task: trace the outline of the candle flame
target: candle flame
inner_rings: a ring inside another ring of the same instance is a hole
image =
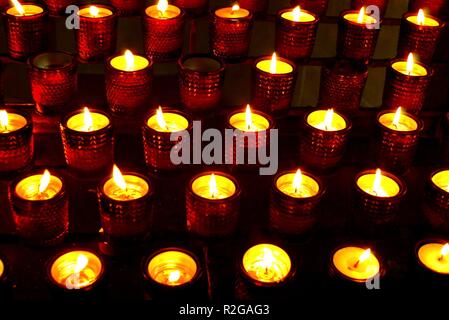
[[[297,170],[294,177],[292,184],[295,193],[298,193],[301,187],[302,183],[302,173],[300,169],[297,169]]]
[[[365,7],[362,7],[359,12],[357,20],[357,22],[361,24],[362,22],[363,24],[365,13]]]
[[[125,57],[126,67],[127,70],[132,70],[134,68],[135,62],[135,58],[133,54],[130,50],[126,50],[124,54]]]
[[[264,247],[263,250],[263,254],[261,264],[262,268],[264,268],[266,273],[268,273],[268,270],[271,269],[275,260],[271,249]]]
[[[238,5],[237,3],[233,5],[231,9],[231,14],[235,13],[236,11],[240,10],[240,8],[239,3]]]
[[[294,8],[292,12],[293,16],[293,20],[296,22],[299,22],[300,21],[301,11],[300,6],[298,6]]]
[[[88,259],[85,255],[81,254],[79,254],[77,258],[77,260],[76,264],[74,268],[74,273],[79,273],[83,270],[85,269],[88,264]]]
[[[89,8],[89,12],[93,17],[97,17],[98,16],[100,11],[98,7],[94,6],[90,6]]]
[[[408,55],[406,67],[406,72],[410,75],[412,73],[414,66],[414,57],[413,53],[411,53]]]
[[[395,115],[393,121],[393,126],[398,127],[402,111],[402,108],[400,107],[398,107],[395,113]]]
[[[168,8],[168,1],[166,0],[159,0],[157,4],[157,9],[160,13],[163,17],[165,13]]]
[[[363,263],[365,261],[369,258],[371,254],[371,250],[370,249],[366,249],[360,256],[358,260],[360,262],[358,263]]]
[[[85,106],[83,112],[84,130],[86,131],[90,131],[92,130],[93,122],[92,116],[88,108],[86,107]]]
[[[216,197],[218,193],[217,184],[216,180],[215,175],[213,172],[210,177],[209,184],[209,189],[211,199]]]
[[[19,14],[21,15],[25,15],[25,11],[23,7],[19,1],[15,0],[11,0],[11,1],[13,5],[16,9]]]
[[[245,115],[245,119],[246,125],[249,131],[251,128],[253,123],[252,118],[252,114],[251,109],[249,104],[247,104]]]
[[[385,193],[381,186],[381,180],[382,174],[381,169],[376,169],[375,178],[373,184],[372,190],[375,194],[377,196],[381,197],[385,195]]]
[[[1,127],[2,127],[6,130],[8,126],[9,122],[8,114],[6,110],[0,110],[0,123]]]
[[[113,179],[115,183],[120,189],[125,191],[127,188],[127,186],[123,176],[119,168],[115,165],[113,167]]]
[[[45,192],[49,185],[51,177],[50,172],[46,169],[43,174],[40,180],[38,188],[39,193],[41,193]]]
[[[176,271],[171,271],[168,276],[168,282],[171,283],[176,282],[181,278],[181,274],[179,270],[174,270]]]
[[[441,259],[444,259],[449,253],[449,243],[446,243],[442,248],[440,254],[441,252]]]
[[[419,9],[418,13],[417,18],[418,25],[424,25],[425,23],[425,15],[423,9]]]
[[[270,73],[272,74],[276,74],[277,72],[277,56],[275,52],[274,52],[272,56],[270,67]]]
[[[163,112],[161,107],[160,105],[156,112],[156,118],[158,125],[162,128],[167,129],[167,124],[165,120]]]
[[[331,130],[332,128],[332,124],[334,116],[334,110],[332,109],[328,109],[326,112],[325,117],[323,123],[323,127],[324,125],[325,130]]]

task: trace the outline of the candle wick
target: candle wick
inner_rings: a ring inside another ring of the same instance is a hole
[[[164,12],[163,11],[159,11],[159,14],[161,18],[164,18]]]
[[[356,260],[358,261],[353,265],[353,268],[357,268],[360,262],[360,259]]]
[[[442,253],[438,259],[439,262],[440,260],[440,262],[444,260],[444,256]]]

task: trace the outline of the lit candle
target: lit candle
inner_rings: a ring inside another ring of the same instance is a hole
[[[432,17],[426,16],[423,10],[421,9],[420,8],[417,15],[411,15],[406,18],[407,20],[414,24],[419,26],[432,27],[438,27],[440,24],[437,20]]]
[[[74,130],[80,132],[93,132],[98,131],[106,127],[110,124],[109,118],[105,115],[101,113],[95,112],[90,112],[86,106],[82,112],[76,114],[72,116],[68,119],[66,124],[69,129]]]
[[[237,4],[236,4],[231,7],[227,7],[218,9],[215,11],[215,15],[221,18],[234,19],[249,17],[250,13],[247,9],[242,8]]]
[[[319,185],[316,180],[308,175],[301,173],[303,172],[299,169],[294,173],[288,173],[283,175],[278,178],[276,182],[276,186],[280,191],[289,196],[295,198],[305,198],[312,197],[318,194],[319,190]]]
[[[326,110],[318,110],[313,112],[308,115],[307,119],[307,123],[317,129],[324,131],[338,131],[343,130],[347,127],[346,120],[332,109]]]
[[[386,198],[393,197],[399,194],[400,190],[400,186],[395,180],[388,176],[384,175],[380,169],[376,169],[375,174],[371,173],[365,174],[361,176],[357,179],[357,186],[366,193],[373,196],[382,198]]]
[[[169,5],[167,0],[159,0],[157,4],[146,8],[145,13],[148,16],[157,19],[161,19],[163,20],[168,19],[172,19],[177,17],[181,14],[181,10],[176,6],[172,5]]]
[[[119,168],[114,164],[113,171],[113,176],[108,180],[104,183],[103,188],[104,194],[111,199],[118,201],[127,201],[136,200],[142,198],[149,193],[150,186],[145,180],[138,176],[129,174],[123,176]]]
[[[270,244],[258,244],[247,250],[242,259],[242,265],[244,274],[255,282],[265,284],[267,285],[280,283],[286,280],[291,273],[292,265],[289,255],[280,247]]]
[[[11,0],[13,7],[11,7],[7,10],[7,14],[20,17],[31,16],[43,13],[44,12],[43,8],[37,5],[33,4],[21,4],[19,1],[15,0]]]
[[[25,200],[38,201],[44,200],[48,200],[53,198],[61,192],[62,188],[62,181],[58,177],[51,175],[49,171],[45,170],[43,174],[38,174],[27,177],[20,181],[15,188],[15,193],[21,198]]]
[[[298,23],[305,22],[311,22],[316,20],[315,16],[305,11],[301,10],[300,6],[296,7],[290,11],[285,12],[281,14],[281,17],[290,21],[295,22],[300,22]]]
[[[232,115],[229,120],[229,124],[234,128],[244,132],[257,132],[264,131],[270,128],[271,124],[269,119],[268,119],[263,115],[252,111],[249,104],[248,104],[246,108],[245,112],[239,112]]]
[[[162,108],[160,107],[156,110],[155,114],[148,118],[146,123],[148,127],[159,132],[165,132],[169,133],[174,132],[185,130],[189,127],[189,122],[186,117],[178,113],[172,112],[163,112]]]
[[[59,287],[64,289],[73,290],[88,289],[98,282],[103,274],[104,270],[103,264],[100,258],[95,254],[89,251],[81,250],[76,250],[65,253],[57,257],[51,264],[49,272],[50,277],[53,283]]]
[[[83,17],[93,19],[97,19],[106,17],[111,16],[113,15],[113,11],[105,7],[102,7],[94,5],[90,5],[90,6],[82,8],[79,10],[78,14]]]
[[[27,121],[26,118],[19,114],[13,113],[9,113],[5,110],[0,110],[0,135],[3,134],[7,134],[21,129],[27,125]]]
[[[427,243],[418,248],[418,257],[420,262],[428,269],[432,271],[440,274],[449,275],[449,243]]]
[[[148,276],[157,283],[165,286],[174,287],[185,285],[193,282],[199,273],[199,267],[195,258],[191,253],[183,250],[167,249],[152,256],[147,263],[146,274]]]
[[[137,71],[147,68],[149,65],[149,60],[144,57],[138,55],[134,55],[130,50],[126,50],[124,54],[119,56],[114,57],[110,62],[111,66],[116,69],[122,71],[130,72]]]
[[[441,170],[432,175],[431,180],[433,184],[442,190],[448,193],[449,193],[449,170]]]
[[[256,65],[257,68],[262,71],[265,72],[272,74],[287,74],[293,72],[294,69],[292,65],[289,63],[278,59],[276,53],[273,53],[271,59],[266,59],[259,61]]]
[[[379,118],[379,122],[384,126],[395,131],[408,132],[417,130],[418,126],[417,121],[410,116],[406,115],[402,113],[402,109],[400,106],[395,113],[390,112],[382,114]]]
[[[359,282],[364,282],[369,279],[370,279],[379,274],[380,270],[380,264],[376,256],[372,253],[370,249],[363,249],[359,247],[345,247],[338,250],[334,253],[332,261],[334,266],[339,273],[352,281]]]
[[[195,194],[203,198],[211,200],[220,200],[225,199],[231,197],[235,193],[236,189],[234,182],[230,179],[222,175],[214,173],[210,173],[199,177],[193,181],[192,185],[192,189]]]
[[[397,71],[404,75],[415,77],[418,76],[426,76],[427,74],[427,69],[423,66],[416,63],[415,62],[413,53],[409,53],[407,60],[408,61],[399,61],[395,62],[392,64],[392,68]]]
[[[352,22],[350,23],[354,23],[362,25],[373,24],[377,23],[377,20],[373,17],[367,14],[366,13],[365,7],[362,7],[358,13],[352,12],[347,13],[342,17],[346,20]]]

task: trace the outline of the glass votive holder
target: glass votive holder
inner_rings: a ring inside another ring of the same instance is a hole
[[[444,232],[449,232],[449,170],[446,168],[442,168],[432,172],[426,180],[425,189],[425,197],[422,206],[423,213],[429,223],[433,229]]]
[[[179,86],[181,101],[187,109],[194,111],[203,111],[218,106],[222,96],[222,87],[224,83],[224,73],[225,67],[222,61],[207,54],[190,54],[182,57],[178,60],[179,80]]]
[[[63,180],[58,176],[53,175],[47,170],[42,173],[34,173],[21,176],[10,185],[9,192],[9,199],[13,216],[18,235],[31,245],[51,245],[61,242],[68,232],[69,223],[68,210],[68,198]]]
[[[194,17],[203,15],[207,12],[209,5],[209,1],[207,0],[173,0],[173,4],[181,8],[187,12],[190,16],[194,16]]]
[[[77,89],[77,74],[76,70],[77,66],[76,62],[73,56],[66,52],[48,52],[40,53],[30,57],[28,61],[32,95],[35,102],[37,111],[43,114],[61,112],[72,99]]]
[[[449,240],[442,238],[436,238],[432,237],[420,241],[415,245],[412,264],[414,273],[415,285],[422,287],[431,287],[434,292],[441,292],[445,291],[449,283]]]
[[[117,10],[118,15],[122,16],[126,16],[133,15],[140,13],[143,9],[145,5],[146,1],[144,0],[110,0],[111,5]]]
[[[326,14],[327,9],[328,5],[328,0],[292,0],[290,1],[292,6],[298,6],[298,5],[303,9],[314,13],[318,15],[318,16],[322,16]]]
[[[66,8],[71,5],[78,5],[80,1],[78,0],[45,0],[42,2],[44,2],[48,9],[50,17],[51,16],[55,16],[53,17],[61,16],[65,16],[66,14]]]
[[[23,60],[27,58],[31,55],[46,50],[47,46],[48,26],[48,11],[44,6],[33,3],[27,3],[16,7],[11,5],[2,10],[2,14],[4,18],[4,23],[6,34],[9,55],[14,59]]]
[[[8,109],[0,110],[0,173],[6,173],[15,172],[23,169],[30,165],[33,159],[34,152],[33,127],[32,117],[28,114],[21,111]]]

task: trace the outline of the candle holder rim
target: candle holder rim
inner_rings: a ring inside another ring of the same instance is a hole
[[[169,3],[169,6],[173,6],[179,9],[180,11],[180,12],[177,16],[163,19],[163,20],[155,18],[146,14],[146,10],[149,8],[153,6],[155,6],[155,4],[152,4],[144,7],[141,11],[141,15],[144,19],[148,19],[160,21],[164,21],[169,20],[167,21],[172,21],[176,19],[184,19],[186,15],[186,11],[182,8],[171,3]]]
[[[437,17],[434,16],[429,14],[425,14],[426,19],[427,17],[432,19],[438,22],[440,24],[437,26],[431,26],[421,25],[417,25],[407,20],[408,17],[413,16],[418,14],[414,12],[405,12],[402,17],[403,21],[406,23],[416,26],[417,28],[424,29],[432,28],[437,29],[442,29],[446,24],[446,22]]]
[[[353,25],[360,26],[361,24],[343,18],[347,14],[354,13],[358,14],[360,10],[348,9],[340,12],[339,16],[339,20]],[[376,22],[373,24],[379,23],[377,24],[382,24],[383,20],[382,16],[378,21],[375,17],[374,19],[376,19]],[[374,28],[372,29],[367,29],[367,30],[375,32],[379,32],[381,30],[379,29]],[[365,25],[366,27],[366,24],[362,24]]]
[[[253,12],[250,10],[242,7],[239,9],[242,9],[247,10],[249,14],[247,16],[243,17],[234,17],[226,18],[218,16],[216,13],[218,10],[226,8],[229,8],[229,6],[224,6],[226,7],[221,7],[215,8],[210,10],[210,15],[214,17],[215,18],[220,19],[224,21],[231,22],[236,22],[244,20],[252,20],[254,16]]]
[[[61,188],[52,198],[48,199],[41,199],[33,200],[25,199],[21,197],[17,194],[16,189],[17,185],[23,180],[31,176],[38,175],[42,175],[42,169],[36,170],[38,169],[32,169],[34,170],[24,172],[14,179],[10,184],[10,193],[13,198],[17,201],[28,203],[32,205],[34,204],[38,205],[47,203],[56,202],[63,198],[66,194],[65,179],[56,171],[58,170],[51,169],[50,174],[57,178],[61,181]]]
[[[33,69],[35,69],[44,72],[50,72],[58,70],[63,70],[72,68],[76,66],[77,62],[74,55],[67,51],[61,50],[57,50],[53,51],[45,51],[36,53],[29,57],[27,60],[28,65]],[[43,55],[47,55],[50,54],[58,54],[65,55],[70,58],[70,62],[66,64],[63,66],[57,67],[53,67],[49,69],[38,66],[34,63],[34,59],[35,59],[39,56]]]
[[[145,280],[161,289],[166,290],[174,289],[175,290],[180,290],[194,286],[203,273],[203,268],[200,260],[196,254],[186,248],[174,246],[167,247],[162,247],[153,251],[153,252],[143,258],[141,264],[142,273]],[[191,280],[185,283],[175,286],[171,286],[165,285],[156,281],[149,275],[148,270],[148,266],[152,259],[158,255],[170,251],[175,251],[183,253],[187,255],[193,259],[196,264],[197,269],[194,275]]]
[[[226,203],[240,197],[242,192],[240,185],[235,177],[229,174],[222,171],[204,171],[197,174],[192,177],[189,181],[186,188],[188,193],[197,199],[208,202],[216,204]],[[234,184],[235,188],[235,193],[230,196],[226,198],[222,199],[210,199],[202,197],[193,192],[192,186],[195,180],[203,176],[206,176],[213,173],[216,175],[225,177],[231,180]]]
[[[68,120],[73,116],[77,115],[78,114],[83,113],[83,109],[79,109],[72,111],[68,113],[64,116],[63,117],[60,123],[60,125],[63,130],[77,135],[88,136],[100,134],[104,132],[112,129],[112,119],[107,112],[99,109],[89,108],[89,112],[94,113],[99,113],[103,115],[108,118],[109,122],[105,127],[98,130],[90,131],[79,131],[69,128],[67,125]]]
[[[172,113],[180,115],[184,117],[188,122],[188,126],[186,129],[179,131],[174,131],[176,132],[189,131],[191,130],[193,125],[193,121],[191,115],[188,113],[178,109],[169,107],[161,107],[164,114],[165,113]],[[148,121],[151,117],[155,115],[154,110],[152,110],[147,112],[143,118],[143,128],[147,130],[151,130],[156,132],[161,135],[166,134],[171,136],[172,132],[163,132],[157,131],[151,128],[147,125]]]
[[[154,193],[154,183],[145,175],[138,172],[132,171],[121,171],[123,176],[129,175],[136,176],[144,180],[148,185],[148,192],[140,198],[127,200],[117,200],[110,197],[104,192],[104,186],[106,182],[113,178],[112,174],[108,174],[106,177],[101,180],[97,187],[98,194],[107,198],[110,203],[118,204],[131,203],[135,201],[145,201],[149,199]]]
[[[295,26],[304,25],[310,25],[318,23],[320,19],[319,15],[311,11],[307,10],[301,8],[301,13],[305,13],[309,14],[313,16],[315,20],[306,22],[296,21],[292,21],[287,19],[283,17],[282,16],[283,13],[289,12],[296,8],[297,7],[289,7],[280,9],[276,12],[276,16],[284,23],[288,23]]]
[[[447,240],[437,237],[430,237],[430,238],[419,240],[416,244],[414,248],[414,253],[418,266],[427,272],[429,272],[434,275],[441,277],[444,277],[445,279],[449,279],[449,273],[440,273],[430,269],[419,259],[419,255],[418,254],[421,247],[427,244],[433,243],[444,244],[449,243],[449,239]]]
[[[92,249],[83,247],[76,246],[74,247],[68,247],[63,249],[59,251],[48,259],[46,263],[47,279],[51,285],[64,291],[72,293],[93,291],[92,290],[98,286],[103,279],[105,275],[106,269],[105,260],[99,253]],[[60,284],[56,282],[53,278],[51,274],[51,269],[56,260],[62,256],[73,251],[83,251],[88,252],[92,254],[100,260],[101,266],[100,272],[96,278],[95,282],[89,285],[79,289],[73,289],[71,290]]]
[[[381,172],[383,176],[387,176],[393,180],[398,184],[399,188],[399,192],[395,196],[389,197],[378,197],[374,195],[368,193],[363,190],[358,186],[357,182],[361,176],[368,174],[374,174],[376,173],[376,169],[368,169],[361,171],[357,173],[354,180],[355,186],[357,191],[361,193],[365,196],[369,198],[376,199],[385,199],[385,201],[396,198],[400,198],[404,197],[407,192],[407,186],[403,180],[399,177],[392,173],[381,168]]]
[[[33,121],[32,116],[30,113],[23,110],[19,110],[15,108],[3,108],[0,110],[5,110],[8,114],[10,113],[17,114],[25,118],[26,122],[26,124],[21,128],[12,132],[6,133],[0,133],[0,138],[11,134],[17,134],[22,132],[23,131],[28,130],[33,127]]]
[[[148,65],[144,68],[139,70],[133,71],[120,70],[113,67],[111,64],[112,59],[123,55],[119,53],[116,53],[110,56],[106,59],[105,60],[105,68],[108,70],[112,70],[117,73],[124,74],[128,74],[151,71],[154,65],[154,62],[152,58],[150,58],[144,54],[140,53],[141,52],[135,53],[133,51],[133,55],[138,56],[144,58],[148,61]]]
[[[412,114],[404,110],[401,114],[407,116],[411,118],[417,123],[417,127],[415,130],[407,131],[402,131],[394,130],[388,127],[381,123],[380,122],[380,118],[384,115],[389,113],[393,113],[393,115],[396,111],[397,110],[390,109],[386,110],[383,110],[378,113],[376,117],[377,123],[381,128],[387,131],[397,134],[404,135],[408,135],[421,132],[424,128],[424,122],[414,114]]]
[[[79,6],[79,8],[78,15],[80,19],[87,19],[92,20],[90,19],[105,20],[113,19],[117,18],[117,9],[114,7],[110,5],[97,3],[89,3]],[[110,10],[112,13],[113,14],[103,17],[88,17],[79,15],[79,11],[81,11],[83,9],[91,7],[92,6],[94,6],[98,8],[102,8]]]
[[[341,133],[349,132],[352,128],[352,121],[345,115],[334,108],[334,113],[338,114],[341,118],[342,117],[346,124],[345,128],[339,130],[329,131],[319,129],[309,124],[307,120],[309,115],[316,111],[326,111],[330,108],[317,108],[305,114],[303,119],[303,123],[304,123],[306,127],[313,129],[318,130],[324,134],[328,134]]]
[[[279,172],[274,176],[272,186],[275,193],[287,199],[292,199],[297,202],[306,202],[317,199],[321,198],[326,192],[326,188],[323,183],[321,179],[317,176],[313,174],[309,173],[311,172],[301,170],[301,174],[307,176],[311,178],[318,184],[319,188],[317,194],[314,195],[309,197],[299,198],[290,197],[277,188],[276,184],[278,179],[282,176],[286,174],[295,173],[295,169],[291,169],[287,170],[284,170]]]
[[[401,76],[410,77],[408,78],[415,79],[420,79],[429,78],[433,76],[434,70],[433,68],[420,61],[415,60],[413,64],[417,64],[426,69],[427,73],[426,75],[412,76],[404,74],[398,71],[392,67],[394,63],[399,62],[405,62],[408,60],[405,58],[395,58],[391,60],[390,60],[388,65],[388,69]]]
[[[288,73],[276,73],[274,74],[257,68],[257,64],[262,61],[265,60],[271,60],[273,56],[269,55],[264,55],[256,58],[252,66],[254,71],[255,70],[263,74],[269,75],[271,77],[283,77],[296,74],[297,70],[297,64],[291,60],[280,56],[279,55],[275,58],[279,61],[281,61],[287,63],[292,67],[292,71]]]
[[[181,70],[184,70],[190,73],[194,73],[202,75],[218,74],[222,73],[225,69],[225,64],[223,60],[208,53],[189,53],[183,55],[179,58],[177,62],[178,66]],[[220,68],[217,69],[212,71],[204,71],[194,70],[187,68],[184,66],[184,62],[191,58],[208,58],[216,61],[220,64]]]
[[[263,116],[269,123],[269,127],[266,129],[261,131],[267,131],[276,127],[276,121],[274,117],[273,117],[269,114],[261,110],[251,107],[251,113],[256,114],[260,116]],[[227,122],[228,127],[232,127],[230,124],[230,119],[235,115],[239,113],[245,113],[245,110],[239,109],[233,109],[235,110],[231,110],[231,111],[227,117],[226,124]]]
[[[48,14],[48,9],[46,5],[42,3],[32,2],[23,2],[22,5],[34,5],[39,7],[43,9],[43,12],[36,14],[35,14],[28,16],[18,16],[7,13],[8,10],[16,6],[12,5],[14,4],[10,4],[1,11],[2,15],[6,16],[11,19],[34,19],[37,17],[43,16],[47,16]]]

